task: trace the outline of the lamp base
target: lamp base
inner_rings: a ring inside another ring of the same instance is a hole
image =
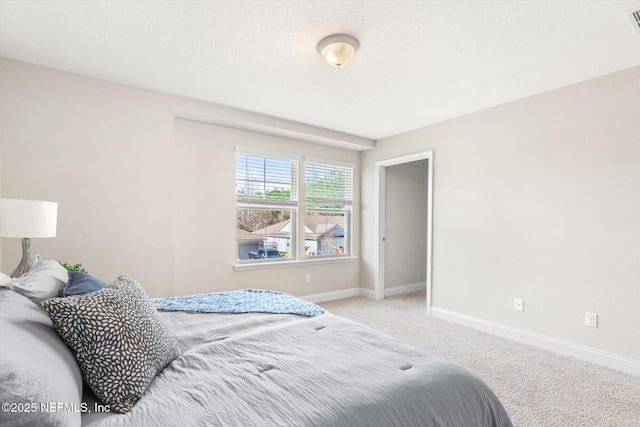
[[[32,261],[30,255],[30,238],[22,238],[22,258],[19,264],[15,270],[11,273],[10,277],[13,278],[20,277],[27,273],[31,269]]]

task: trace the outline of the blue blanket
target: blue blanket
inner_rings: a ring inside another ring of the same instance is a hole
[[[265,290],[247,289],[233,291],[192,295],[184,296],[153,299],[159,311],[177,311],[214,313],[237,313],[260,312],[270,313],[293,314],[308,316],[315,316],[325,313],[324,309],[314,304],[295,297],[287,293]]]

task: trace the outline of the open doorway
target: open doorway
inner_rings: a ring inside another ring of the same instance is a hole
[[[429,151],[376,162],[377,209],[376,222],[377,237],[376,241],[377,263],[377,270],[375,288],[376,299],[383,299],[387,295],[426,288],[427,314],[430,314],[431,302],[433,192],[433,151]]]

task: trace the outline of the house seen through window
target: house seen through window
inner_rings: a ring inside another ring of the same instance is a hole
[[[350,221],[353,181],[353,168],[348,166],[337,166],[316,161],[303,162],[304,176],[299,178],[299,160],[292,158],[269,157],[247,153],[236,152],[237,241],[237,260],[250,262],[279,261],[292,261],[296,259],[325,256],[342,256],[350,254]],[[304,247],[297,247],[298,220],[304,220]],[[305,196],[301,201],[298,197],[298,191]],[[296,188],[299,181],[303,189]]]

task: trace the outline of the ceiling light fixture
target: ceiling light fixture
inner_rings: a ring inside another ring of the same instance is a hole
[[[320,41],[317,48],[319,53],[322,55],[329,64],[336,68],[340,68],[349,62],[356,52],[359,46],[358,40],[351,36],[342,34],[337,34],[326,37]]]

